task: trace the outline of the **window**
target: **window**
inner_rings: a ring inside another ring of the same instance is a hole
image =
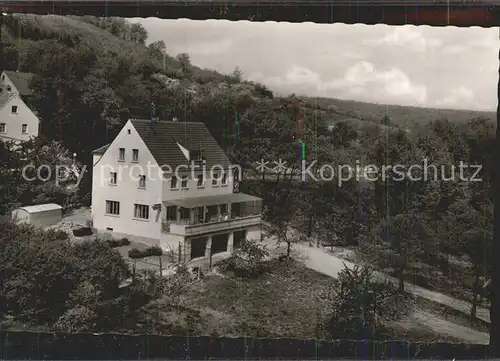
[[[11,91],[11,87],[9,84],[7,87],[7,91]]]
[[[22,133],[25,134],[27,133],[27,124],[22,124]]]
[[[0,133],[6,133],[6,124],[4,123],[0,123]]]
[[[110,172],[110,184],[112,185],[116,185],[117,183],[117,173],[115,172]]]
[[[202,151],[200,150],[193,150],[195,151],[191,151],[190,158],[191,156],[191,161],[202,161]]]
[[[222,204],[218,207],[220,207],[220,214],[223,215],[227,214],[228,212],[228,205],[226,204]]]
[[[177,178],[176,176],[172,176],[171,181],[171,189],[177,189]]]
[[[146,177],[145,175],[141,175],[139,181],[139,188],[146,188]]]
[[[120,148],[119,151],[119,161],[124,161],[125,159],[125,148]]]
[[[180,210],[180,219],[185,220],[191,219],[190,218],[190,209],[181,207]]]
[[[128,130],[128,134],[131,134],[131,130],[129,128]]]
[[[198,188],[203,188],[204,186],[204,176],[203,174],[199,174],[197,180],[197,184]]]
[[[222,177],[222,185],[226,185],[228,184],[227,179],[227,175],[225,172]]]
[[[216,187],[217,186],[218,186],[219,179],[219,175],[217,174],[213,174],[212,182],[212,186]]]
[[[169,221],[176,221],[177,219],[177,206],[168,206],[166,212],[166,219]]]
[[[111,215],[119,215],[120,213],[120,206],[119,202],[106,200],[106,214]]]
[[[11,107],[11,113],[13,114],[17,114],[18,107],[14,105]]]
[[[138,149],[133,149],[132,161],[134,162],[138,162],[138,156],[139,152]]]
[[[134,204],[135,209],[134,212],[134,216],[135,218],[144,219],[149,219],[149,207],[148,205]]]
[[[185,189],[188,188],[188,177],[183,177],[181,183],[181,188]]]

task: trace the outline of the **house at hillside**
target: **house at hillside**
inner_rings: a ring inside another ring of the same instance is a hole
[[[161,121],[153,125],[150,120],[133,120],[128,121],[111,144],[93,151],[92,219],[96,233],[109,233],[115,237],[125,237],[152,245],[158,245],[166,252],[180,252],[184,261],[221,252],[231,251],[245,239],[260,239],[262,203],[260,198],[234,191],[239,176],[238,169],[230,163],[224,152],[202,122]]]
[[[29,73],[24,73],[13,71],[3,71],[0,75],[0,139],[6,140],[25,141],[38,136],[39,132],[39,119],[29,106],[33,94],[29,86],[31,80],[33,75]]]

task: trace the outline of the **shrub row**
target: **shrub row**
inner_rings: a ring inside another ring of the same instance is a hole
[[[116,239],[110,239],[106,240],[106,242],[110,247],[114,248],[122,246],[129,245],[130,243],[130,242],[127,238],[123,238],[118,240]]]
[[[161,256],[163,253],[161,248],[157,246],[153,246],[143,250],[140,250],[136,248],[129,250],[128,254],[130,258],[134,258],[134,259],[147,257],[150,256]]]
[[[93,228],[87,227],[83,227],[78,229],[73,230],[73,235],[77,237],[88,236],[93,234],[92,229]]]

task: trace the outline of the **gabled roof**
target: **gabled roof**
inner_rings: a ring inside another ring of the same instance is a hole
[[[108,148],[110,145],[111,144],[107,144],[97,149],[92,152],[94,154],[101,154],[101,155],[105,153],[105,152]]]
[[[30,73],[26,73],[13,71],[8,71],[4,71],[4,72],[12,83],[13,83],[16,88],[21,96],[31,96],[33,93],[29,86],[34,74]]]
[[[159,166],[169,166],[173,171],[177,167],[182,165],[189,166],[190,162],[184,155],[177,143],[181,144],[190,151],[202,149],[206,167],[208,170],[215,165],[223,167],[225,169],[229,168],[230,163],[226,155],[205,125],[201,122],[185,122],[163,121],[157,122],[153,128],[150,120],[130,119],[133,125],[155,159]]]

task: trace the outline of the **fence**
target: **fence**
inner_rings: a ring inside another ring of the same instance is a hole
[[[206,336],[197,337],[179,336],[104,334],[76,334],[0,331],[1,347],[0,359],[82,359],[86,360],[125,359],[149,359],[153,358],[202,360],[211,359],[313,359],[335,358],[366,359],[452,359],[456,358],[469,359],[485,359],[488,355],[488,347],[484,345],[452,344],[448,343],[414,343],[403,341],[376,341],[280,339],[210,337]]]

